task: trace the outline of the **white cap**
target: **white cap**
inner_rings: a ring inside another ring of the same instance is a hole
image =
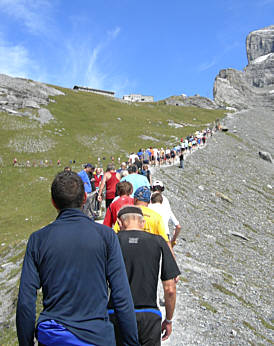
[[[162,181],[158,180],[156,180],[155,182],[154,180],[153,187],[157,186],[164,187],[164,185]]]

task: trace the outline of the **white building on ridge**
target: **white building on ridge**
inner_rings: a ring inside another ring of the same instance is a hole
[[[132,94],[128,95],[124,95],[123,97],[123,100],[133,102],[154,102],[154,97],[152,96],[146,96],[139,94]]]

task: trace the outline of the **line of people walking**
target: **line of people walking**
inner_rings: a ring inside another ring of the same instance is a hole
[[[17,305],[16,320],[18,341],[21,346],[33,345],[36,337],[40,346],[51,345],[109,346],[114,345],[137,345],[156,346],[170,337],[172,330],[172,321],[176,303],[176,286],[180,273],[173,250],[177,242],[181,227],[171,209],[169,201],[164,195],[164,185],[160,180],[153,181],[149,165],[171,164],[185,152],[189,153],[197,146],[205,144],[205,140],[198,133],[196,137],[182,139],[176,150],[166,149],[163,157],[158,149],[141,150],[136,154],[132,153],[127,164],[122,162],[120,170],[116,171],[113,163],[109,164],[104,174],[89,163],[77,174],[68,167],[62,172],[57,174],[51,185],[52,204],[56,208],[58,215],[55,221],[32,234],[28,241],[22,269]],[[94,222],[94,207],[91,202],[96,200],[97,206],[103,201],[105,193],[106,212],[103,224]],[[157,289],[159,273],[163,284],[165,313],[164,319],[157,303]],[[35,327],[36,302],[37,292],[41,287],[43,294],[43,309]],[[169,221],[173,223],[174,229],[170,232]]]

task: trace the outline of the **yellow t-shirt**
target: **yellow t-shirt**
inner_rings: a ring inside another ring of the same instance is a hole
[[[153,234],[160,235],[165,239],[163,240],[169,241],[169,240],[165,232],[165,228],[164,223],[162,216],[153,210],[145,206],[139,206],[142,210],[144,217],[145,222],[144,231],[148,232]],[[120,230],[117,220],[113,228],[117,234]]]

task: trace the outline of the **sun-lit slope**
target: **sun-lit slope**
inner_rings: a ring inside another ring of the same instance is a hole
[[[161,102],[149,104],[126,104],[100,95],[63,89],[65,96],[58,96],[54,98],[55,102],[51,102],[48,107],[56,120],[42,126],[36,121],[11,115],[0,113],[0,144],[1,150],[0,157],[2,161],[0,169],[1,187],[0,195],[2,202],[0,206],[0,222],[2,242],[7,243],[14,239],[25,239],[26,235],[50,221],[55,217],[55,211],[50,205],[50,197],[49,188],[54,175],[72,160],[77,160],[73,168],[76,172],[81,169],[81,164],[88,161],[96,164],[98,156],[107,158],[103,162],[104,167],[109,161],[111,155],[120,156],[122,160],[126,158],[126,154],[142,147],[147,147],[151,145],[164,146],[168,143],[177,143],[176,139],[191,133],[223,115],[223,111],[212,111],[195,108],[188,108],[172,106],[167,106]],[[15,156],[19,163],[24,163],[28,160],[32,163],[39,164],[40,160],[51,160],[53,164],[48,167],[12,167],[12,161]],[[167,125],[170,120],[176,123],[182,123],[192,125],[177,129]],[[156,140],[142,140],[142,135],[152,137]],[[61,168],[57,166],[57,159],[61,160]]]
[[[194,108],[187,108],[172,106],[167,106],[161,103],[143,104],[127,104],[99,95],[83,92],[76,92],[65,89],[66,96],[60,96],[55,98],[57,102],[49,105],[49,109],[57,120],[57,124],[48,125],[47,128],[52,130],[56,127],[59,129],[66,128],[62,131],[63,137],[59,136],[55,139],[59,145],[56,145],[54,149],[55,154],[66,158],[86,161],[87,157],[91,160],[100,156],[104,156],[108,158],[112,155],[117,156],[123,156],[128,152],[137,150],[140,147],[146,147],[151,145],[164,146],[168,142],[176,143],[175,137],[179,138],[192,132],[195,128],[186,126],[186,127],[176,129],[168,125],[169,120],[190,124],[201,128],[200,125],[212,122],[217,118],[223,116],[223,111],[212,111]],[[139,136],[143,135],[155,138],[155,141],[151,140],[144,140]]]

